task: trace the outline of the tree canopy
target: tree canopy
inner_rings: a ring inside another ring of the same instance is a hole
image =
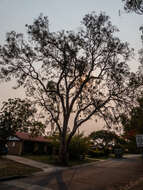
[[[143,134],[143,97],[139,98],[138,99],[138,105],[136,107],[132,108],[132,109],[129,115],[127,115],[123,114],[121,118],[122,123],[124,131],[124,135],[127,139],[132,140],[130,139],[135,139],[136,134]]]
[[[97,147],[101,147],[105,149],[106,148],[110,145],[113,145],[119,141],[119,137],[115,132],[106,130],[98,130],[100,131],[92,132],[89,137],[91,138]]]
[[[35,120],[34,116],[37,111],[36,110],[32,105],[30,101],[24,100],[18,99],[20,98],[17,98],[13,99],[8,99],[8,101],[2,103],[2,108],[0,114],[0,136],[3,140],[7,140],[8,137],[15,135],[16,132],[18,131],[27,132],[31,134],[32,135],[36,135],[42,133],[44,130],[44,124],[43,126],[41,122]]]
[[[16,33],[15,31],[9,32],[6,39],[6,44],[0,47],[0,80],[8,81],[15,78],[17,82],[17,88],[23,86],[26,90],[26,94],[31,97],[35,102],[45,110],[45,114],[48,120],[53,122],[56,128],[58,129],[61,140],[61,160],[66,163],[67,149],[72,137],[80,126],[94,116],[103,118],[108,126],[111,123],[117,120],[120,111],[127,110],[127,106],[132,103],[135,93],[134,89],[136,86],[135,74],[130,72],[127,62],[132,54],[132,49],[129,48],[128,43],[121,42],[119,38],[115,35],[119,30],[112,24],[109,17],[103,13],[96,15],[94,12],[85,16],[82,21],[82,25],[80,30],[76,32],[70,31],[51,32],[49,26],[49,22],[48,18],[41,15],[36,19],[32,25],[26,25],[28,37],[24,38],[23,34]],[[67,139],[67,132],[70,126],[71,131]]]
[[[143,14],[143,0],[121,0],[125,2],[125,6],[124,7],[127,12],[131,12],[132,11],[138,14]]]

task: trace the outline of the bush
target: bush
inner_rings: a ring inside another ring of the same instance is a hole
[[[105,155],[104,151],[97,150],[89,149],[88,151],[88,155],[92,157],[98,157],[96,158],[102,157],[106,156]]]
[[[50,147],[50,155],[53,155],[54,156],[59,154],[60,141],[59,140],[59,135],[54,135],[50,137],[52,141],[51,140]]]
[[[138,148],[137,147],[136,142],[132,141],[128,142],[125,146],[125,149],[128,150],[127,153],[135,154],[140,152]]]
[[[69,159],[73,160],[77,160],[84,159],[86,154],[88,153],[89,145],[89,141],[87,137],[83,137],[83,134],[79,134],[81,135],[76,135],[73,137],[69,146]]]
[[[88,138],[87,137],[83,137],[83,134],[81,134],[73,136],[71,142],[69,146],[69,160],[77,160],[84,159],[85,155],[88,153],[89,145],[90,143]],[[52,155],[55,156],[59,154],[59,150],[60,146],[59,136],[57,134],[56,136],[52,136],[51,138],[52,140],[50,149],[52,149]],[[51,154],[51,151],[50,152]]]

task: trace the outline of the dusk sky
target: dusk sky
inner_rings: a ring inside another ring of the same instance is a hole
[[[0,0],[0,44],[3,44],[5,39],[5,34],[10,31],[14,30],[18,32],[25,33],[25,24],[32,24],[34,18],[36,18],[42,13],[47,16],[48,16],[50,24],[50,31],[58,31],[63,29],[68,30],[72,30],[77,31],[80,26],[80,22],[85,14],[95,11],[96,13],[100,13],[101,11],[106,12],[106,14],[110,16],[112,23],[118,27],[120,31],[117,35],[119,36],[121,40],[129,42],[130,47],[134,48],[136,53],[138,52],[142,45],[141,43],[139,27],[143,24],[142,16],[137,15],[134,13],[128,14],[124,13],[122,0]],[[19,90],[11,90],[13,81],[9,83],[4,83],[0,84],[0,103],[10,97],[20,97],[24,96],[23,91]],[[137,60],[131,60],[131,67],[134,71],[137,67]]]

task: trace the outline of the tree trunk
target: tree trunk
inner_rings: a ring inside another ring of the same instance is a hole
[[[66,166],[68,165],[68,159],[69,161],[68,155],[68,151],[67,144],[65,140],[62,140],[60,145],[59,154],[59,160],[61,165]]]

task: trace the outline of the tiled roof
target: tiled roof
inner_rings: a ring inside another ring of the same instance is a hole
[[[21,132],[16,132],[16,135],[19,139],[29,141],[42,142],[49,142],[52,140],[45,138],[47,137],[41,136],[34,136],[36,137],[30,136],[32,135],[27,133]]]

